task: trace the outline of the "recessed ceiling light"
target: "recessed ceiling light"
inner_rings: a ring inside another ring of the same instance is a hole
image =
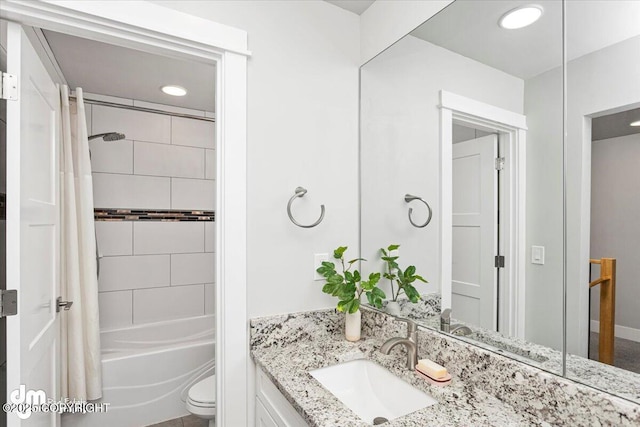
[[[640,120],[636,121],[635,121],[631,123],[630,122],[630,126],[639,127],[640,125]]]
[[[504,14],[500,19],[498,23],[500,27],[507,29],[517,29],[525,27],[534,23],[543,15],[543,8],[538,5],[526,5],[514,9]]]
[[[162,92],[169,95],[176,96],[184,96],[187,94],[187,90],[184,88],[180,86],[172,85],[166,85],[162,87],[161,88]]]

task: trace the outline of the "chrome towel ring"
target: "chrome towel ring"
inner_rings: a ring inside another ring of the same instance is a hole
[[[427,226],[430,222],[432,218],[432,210],[429,204],[425,200],[420,197],[409,194],[406,194],[404,199],[406,203],[408,203],[414,200],[418,200],[424,203],[428,210],[428,217],[425,223],[421,225],[417,224],[413,221],[411,216],[413,209],[409,207],[408,216],[409,220],[411,224],[415,227],[419,228],[423,228]]]
[[[303,197],[307,192],[306,188],[300,187],[295,188],[295,194],[291,197],[287,205],[287,211],[289,219],[297,226],[304,228],[311,228],[316,226],[321,223],[324,217],[325,213],[325,206],[321,204],[321,213],[319,219],[315,222],[309,225],[304,225],[297,222],[293,217],[291,211],[291,207],[292,203],[295,199],[299,197]]]

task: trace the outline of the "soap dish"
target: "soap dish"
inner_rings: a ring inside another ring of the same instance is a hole
[[[452,379],[451,375],[447,373],[448,374],[444,377],[440,379],[434,379],[416,369],[415,372],[418,376],[434,385],[441,386],[445,386],[450,384]]]

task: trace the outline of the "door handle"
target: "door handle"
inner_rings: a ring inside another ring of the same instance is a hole
[[[70,310],[71,306],[73,305],[73,301],[62,301],[62,297],[58,297],[57,300],[56,308],[56,312],[60,312],[62,308],[66,311]]]

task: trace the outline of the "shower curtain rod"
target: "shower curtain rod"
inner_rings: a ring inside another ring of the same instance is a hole
[[[120,104],[111,102],[96,100],[89,98],[84,97],[84,102],[88,104],[99,105],[138,111],[160,114],[179,117],[200,120],[210,122],[215,122],[214,118],[199,116],[191,114],[179,113],[164,111],[164,110]],[[76,95],[70,95],[69,98],[76,99]]]

